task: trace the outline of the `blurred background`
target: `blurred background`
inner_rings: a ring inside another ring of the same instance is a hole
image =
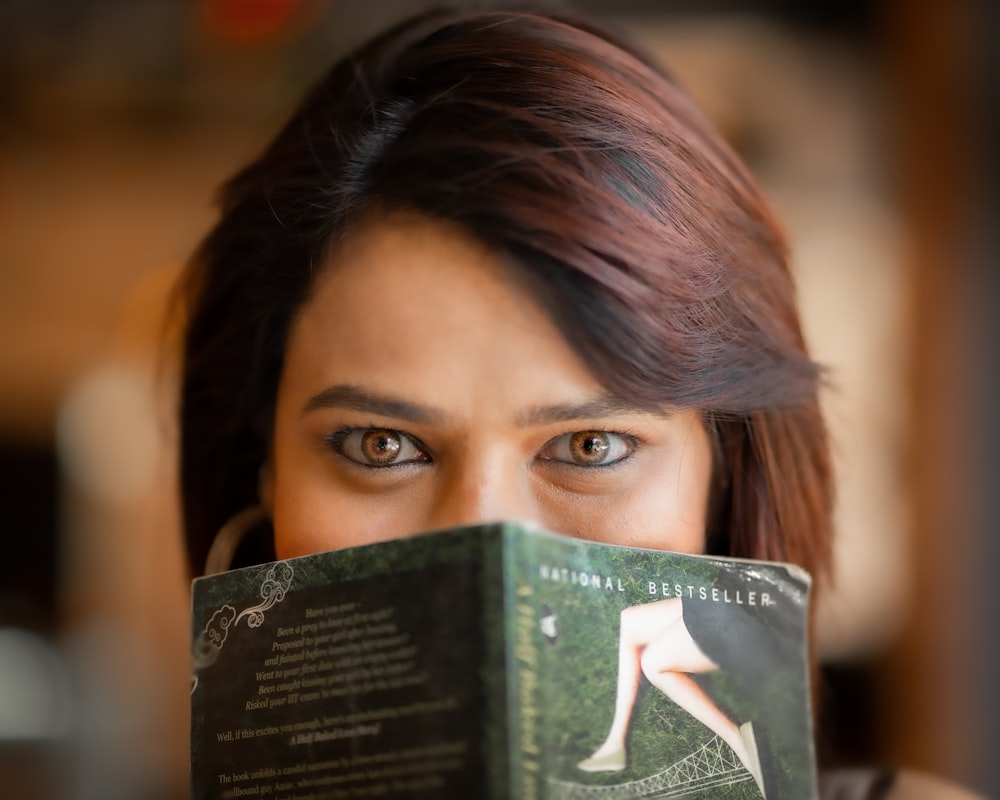
[[[179,537],[173,457],[174,364],[167,304],[171,283],[215,215],[211,200],[219,183],[262,148],[309,85],[344,50],[424,3],[378,0],[0,0],[0,526],[6,567],[0,574],[0,793],[6,798],[166,799],[187,797],[188,584]],[[820,609],[821,697],[819,751],[823,765],[889,764],[940,774],[990,796],[1000,796],[1000,698],[998,440],[998,210],[999,12],[988,0],[819,0],[591,0],[574,4],[629,31],[668,64],[745,158],[788,226],[809,342],[832,376],[827,396],[840,482],[837,590]]]

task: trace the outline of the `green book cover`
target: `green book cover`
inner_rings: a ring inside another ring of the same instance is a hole
[[[341,798],[465,798],[575,800],[606,798],[805,799],[816,796],[807,648],[809,576],[790,565],[631,548],[589,542],[510,523],[457,529],[266,564],[197,579],[193,584],[192,777],[194,800],[265,797],[281,800],[333,800]]]

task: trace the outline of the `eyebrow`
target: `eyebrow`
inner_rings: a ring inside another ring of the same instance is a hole
[[[578,403],[560,404],[533,408],[518,416],[518,424],[525,427],[529,426],[598,418],[639,414],[650,415],[650,410],[610,394],[606,394]]]
[[[302,410],[303,415],[318,409],[347,409],[422,424],[441,425],[448,415],[438,409],[418,404],[389,395],[375,392],[351,384],[337,384],[326,388],[309,399]],[[650,410],[609,394],[595,397],[579,403],[571,403],[534,407],[518,415],[516,422],[519,427],[524,427],[605,417],[638,414],[650,415]]]
[[[326,388],[309,399],[303,409],[303,415],[318,409],[331,409],[336,408],[353,410],[423,424],[438,424],[446,417],[441,411],[387,395],[370,391],[354,385],[338,384]]]

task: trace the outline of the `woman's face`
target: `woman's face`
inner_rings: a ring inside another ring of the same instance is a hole
[[[510,519],[534,522],[548,529],[598,541],[688,552],[703,551],[711,468],[711,445],[699,416],[691,411],[648,413],[612,397],[563,338],[537,303],[515,280],[504,260],[456,227],[407,215],[372,218],[358,226],[339,248],[292,325],[277,399],[272,458],[264,472],[263,499],[272,510],[278,558],[363,544],[456,525]]]

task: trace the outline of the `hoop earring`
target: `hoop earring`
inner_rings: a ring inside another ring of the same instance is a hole
[[[233,516],[219,530],[212,542],[205,563],[205,576],[232,570],[235,554],[251,532],[268,519],[267,513],[262,505],[255,505],[244,509]]]

